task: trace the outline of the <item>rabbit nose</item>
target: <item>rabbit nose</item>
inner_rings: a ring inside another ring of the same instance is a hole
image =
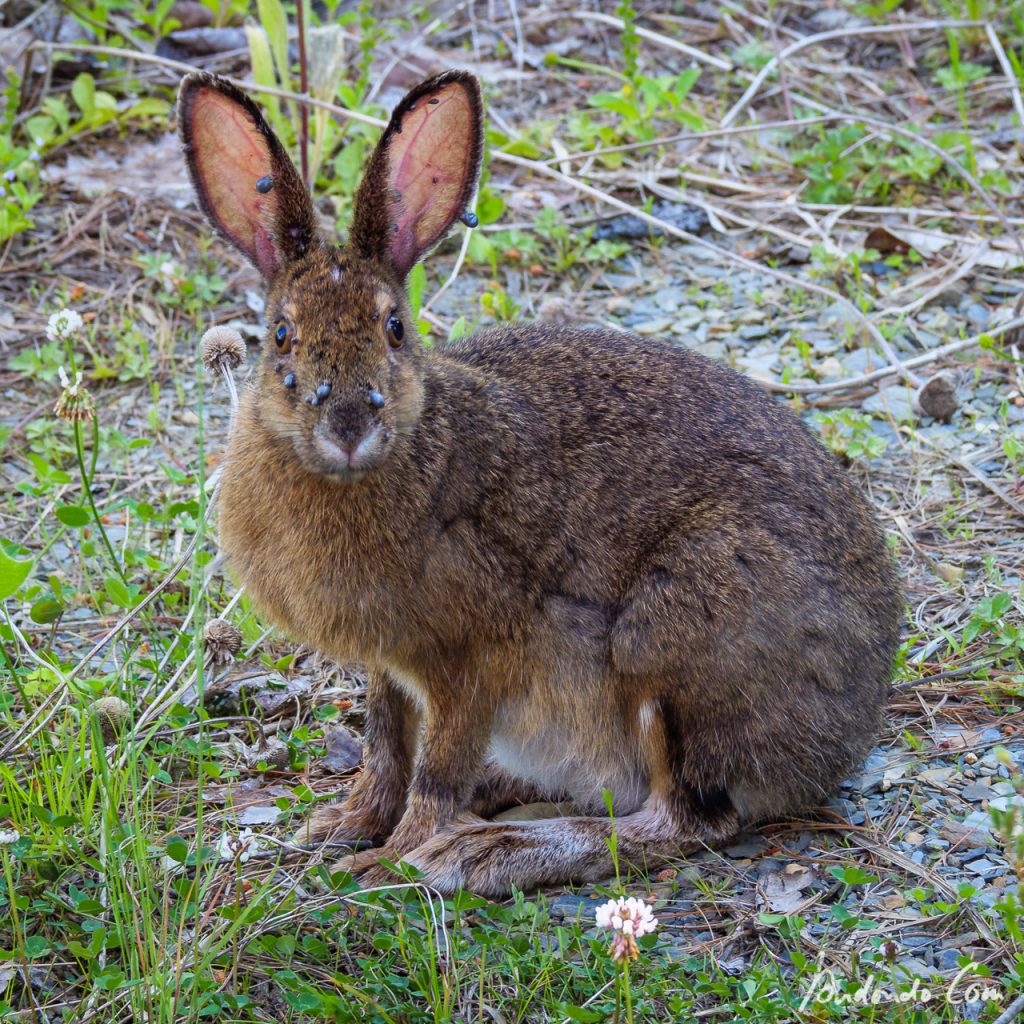
[[[378,426],[368,414],[366,401],[338,401],[328,410],[327,421],[328,435],[344,452],[353,453],[362,441]]]
[[[381,424],[376,423],[354,438],[349,436],[342,438],[330,430],[318,428],[314,434],[314,446],[321,457],[341,470],[360,470],[373,461],[385,431]]]

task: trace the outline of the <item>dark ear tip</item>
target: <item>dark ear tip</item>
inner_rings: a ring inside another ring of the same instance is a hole
[[[482,96],[480,82],[476,75],[465,69],[450,69],[420,83],[407,94],[395,110],[395,114],[403,113],[422,96],[451,84],[460,84],[469,96],[471,104],[477,117],[482,117]]]
[[[207,71],[191,71],[182,78],[178,88],[178,105],[184,103],[202,89],[211,89],[229,98],[258,113],[258,109],[247,93],[226,79]]]

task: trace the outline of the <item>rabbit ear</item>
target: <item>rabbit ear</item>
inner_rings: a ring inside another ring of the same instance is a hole
[[[482,105],[478,80],[469,72],[450,71],[422,83],[411,91],[396,108],[368,164],[356,196],[350,242],[363,256],[388,261],[403,278],[420,258],[446,234],[456,220],[463,216],[473,195],[479,175],[483,144]]]
[[[249,259],[265,278],[272,278],[285,264],[301,256],[316,239],[316,221],[310,197],[286,152],[254,102],[240,90],[217,76],[199,72],[187,75],[180,85],[178,105],[179,130],[191,179],[201,207],[214,228]]]

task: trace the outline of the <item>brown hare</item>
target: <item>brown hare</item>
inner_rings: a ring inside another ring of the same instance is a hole
[[[491,328],[429,350],[420,346],[403,286],[409,270],[468,211],[482,160],[480,85],[469,73],[448,72],[416,86],[397,106],[359,185],[348,242],[340,248],[319,235],[308,191],[256,105],[230,83],[200,72],[183,79],[179,104],[180,131],[194,188],[211,224],[267,279],[267,335],[255,380],[242,400],[226,459],[218,529],[229,561],[261,609],[282,628],[336,659],[369,667],[365,769],[345,802],[317,809],[308,828],[312,838],[376,843],[347,862],[367,883],[394,879],[378,861],[405,859],[444,892],[464,886],[483,894],[607,877],[611,870],[604,790],[611,793],[621,861],[645,867],[732,835],[741,824],[816,806],[867,752],[879,727],[901,612],[901,593],[880,531],[856,487],[794,415],[746,378],[686,349],[617,332],[544,322]],[[540,800],[568,800],[579,816],[485,821],[510,805]]]

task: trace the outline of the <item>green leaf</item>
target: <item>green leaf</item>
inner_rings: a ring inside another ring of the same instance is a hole
[[[188,855],[188,845],[181,837],[173,836],[167,840],[165,851],[166,855],[177,863],[184,863]]]
[[[84,507],[77,505],[63,505],[57,507],[56,512],[57,517],[64,525],[75,528],[85,526],[90,522],[90,514]]]
[[[85,119],[90,119],[95,109],[95,85],[92,75],[82,71],[75,79],[71,88],[72,95]]]
[[[169,112],[169,104],[164,100],[154,97],[150,97],[141,99],[130,107],[125,113],[125,117],[133,117],[154,116],[161,117],[166,116]]]
[[[615,112],[628,120],[635,119],[637,115],[637,111],[633,102],[620,94],[616,93],[596,93],[587,100],[590,105]]]
[[[409,300],[412,311],[413,317],[416,318],[422,305],[424,291],[426,284],[426,272],[422,264],[416,264],[409,275],[407,285]]]
[[[687,96],[700,76],[701,72],[699,68],[694,67],[685,70],[678,75],[672,88],[672,91],[677,101],[680,101]]]
[[[277,85],[274,73],[273,60],[266,32],[258,26],[246,25],[244,29],[248,41],[253,77],[257,84],[273,87]],[[269,95],[262,99],[271,113],[270,120],[274,122],[280,120],[280,102],[278,97]]]
[[[108,575],[104,580],[104,588],[110,600],[119,607],[124,608],[128,608],[132,606],[132,597],[123,581],[119,577],[112,575]]]
[[[583,1022],[586,1024],[592,1024],[592,1022],[602,1021],[606,1018],[606,1014],[583,1007],[565,1004],[561,1004],[559,1008],[559,1016],[563,1015],[572,1020]]]
[[[30,608],[30,617],[36,624],[48,624],[54,622],[63,614],[64,608],[62,603],[48,596],[36,602]]]
[[[121,987],[125,979],[122,971],[114,965],[108,965],[93,975],[93,980],[97,987],[104,990],[111,991]]]
[[[503,199],[495,193],[487,190],[478,199],[475,210],[480,224],[489,224],[498,220],[504,211],[505,205]]]
[[[264,29],[273,54],[279,80],[283,89],[290,90],[288,63],[288,49],[287,18],[281,0],[257,0],[258,18]]]
[[[24,560],[16,560],[11,558],[0,549],[0,600],[4,600],[12,595],[19,589],[31,570],[33,563],[32,559]]]
[[[828,869],[831,874],[846,885],[857,885],[873,883],[878,881],[878,877],[873,875],[854,865],[846,865]]]
[[[29,118],[25,123],[25,130],[36,146],[44,145],[50,141],[56,132],[56,126],[54,118],[44,114]]]

